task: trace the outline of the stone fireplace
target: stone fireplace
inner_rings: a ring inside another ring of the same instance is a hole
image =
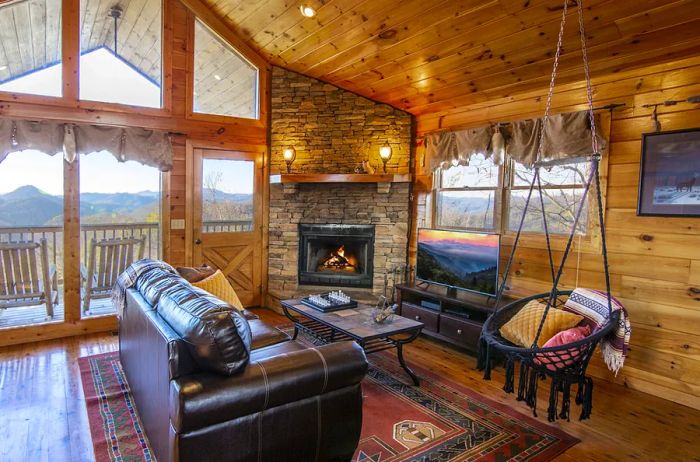
[[[270,174],[286,176],[270,184],[269,211],[267,307],[279,308],[278,300],[326,291],[331,287],[339,287],[358,300],[371,303],[391,285],[396,268],[404,269],[407,263],[410,198],[410,182],[393,181],[394,175],[407,177],[411,170],[412,115],[288,70],[273,67],[271,86]],[[387,165],[387,177],[373,182],[320,179],[316,181],[308,178],[334,174],[355,174],[367,160],[381,173],[383,164],[379,158],[379,147],[389,145],[394,153]],[[295,148],[296,158],[288,175],[282,155],[283,149]],[[296,174],[305,181],[293,181]]]
[[[324,224],[299,224],[299,245],[298,278],[299,285],[325,285],[337,287],[348,287],[371,288],[373,283],[374,225]]]

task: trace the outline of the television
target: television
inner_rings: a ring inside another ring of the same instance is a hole
[[[446,286],[451,289],[459,289],[495,297],[498,284],[498,272],[500,241],[500,236],[496,234],[422,228],[418,230],[416,278],[421,281]]]

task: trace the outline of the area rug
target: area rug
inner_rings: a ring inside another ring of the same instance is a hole
[[[496,461],[549,461],[579,441],[556,428],[516,411],[415,365],[410,364],[422,379],[420,387],[408,386],[409,380],[390,351],[369,356],[371,365],[367,376],[363,383],[363,426],[360,443],[353,462],[399,462],[410,461],[433,462]],[[79,359],[94,447],[96,461],[150,461],[154,460],[133,404],[117,353],[108,353]]]

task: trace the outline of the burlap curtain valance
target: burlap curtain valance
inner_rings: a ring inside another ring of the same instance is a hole
[[[549,116],[544,134],[542,159],[536,159],[543,126],[543,118],[531,119],[464,130],[432,134],[425,136],[426,152],[431,169],[457,164],[466,165],[474,154],[481,153],[487,158],[493,157],[496,164],[502,163],[502,154],[504,144],[506,153],[517,162],[529,166],[533,165],[537,160],[548,160],[588,156],[592,154],[591,135],[589,116],[587,111],[568,113],[562,113]],[[598,136],[600,148],[605,147],[605,140]]]
[[[105,150],[109,152],[121,162],[133,160],[149,166],[158,168],[162,171],[172,170],[172,148],[169,136],[166,132],[136,128],[126,128],[88,125],[77,125],[55,122],[0,119],[0,163],[12,152],[32,149],[51,155],[62,153],[67,162],[71,162],[80,154],[88,154]]]

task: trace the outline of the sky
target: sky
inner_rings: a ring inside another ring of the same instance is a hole
[[[203,183],[206,188],[206,178],[210,173],[218,171],[222,174],[221,181],[216,185],[216,189],[227,193],[236,194],[253,194],[254,168],[254,161],[227,160],[223,159],[203,159]]]
[[[494,234],[478,233],[451,231],[419,229],[419,242],[432,243],[436,242],[472,246],[477,247],[498,248],[499,244],[499,236]]]
[[[113,102],[150,107],[161,107],[160,88],[113,54],[109,49],[101,48],[80,56],[80,98],[86,100]],[[81,192],[97,192],[106,193],[123,192],[160,191],[160,172],[156,168],[142,165],[133,161],[120,163],[107,151],[80,156]],[[61,155],[50,156],[36,151],[24,151],[10,154],[0,165],[0,194],[10,192],[24,185],[32,185],[51,195],[63,195],[63,169]],[[61,65],[57,64],[0,85],[0,91],[6,91],[53,96],[61,96]],[[253,189],[253,162],[212,160],[206,160],[205,170],[217,169],[223,172],[223,180],[217,188],[230,193],[251,193]]]

